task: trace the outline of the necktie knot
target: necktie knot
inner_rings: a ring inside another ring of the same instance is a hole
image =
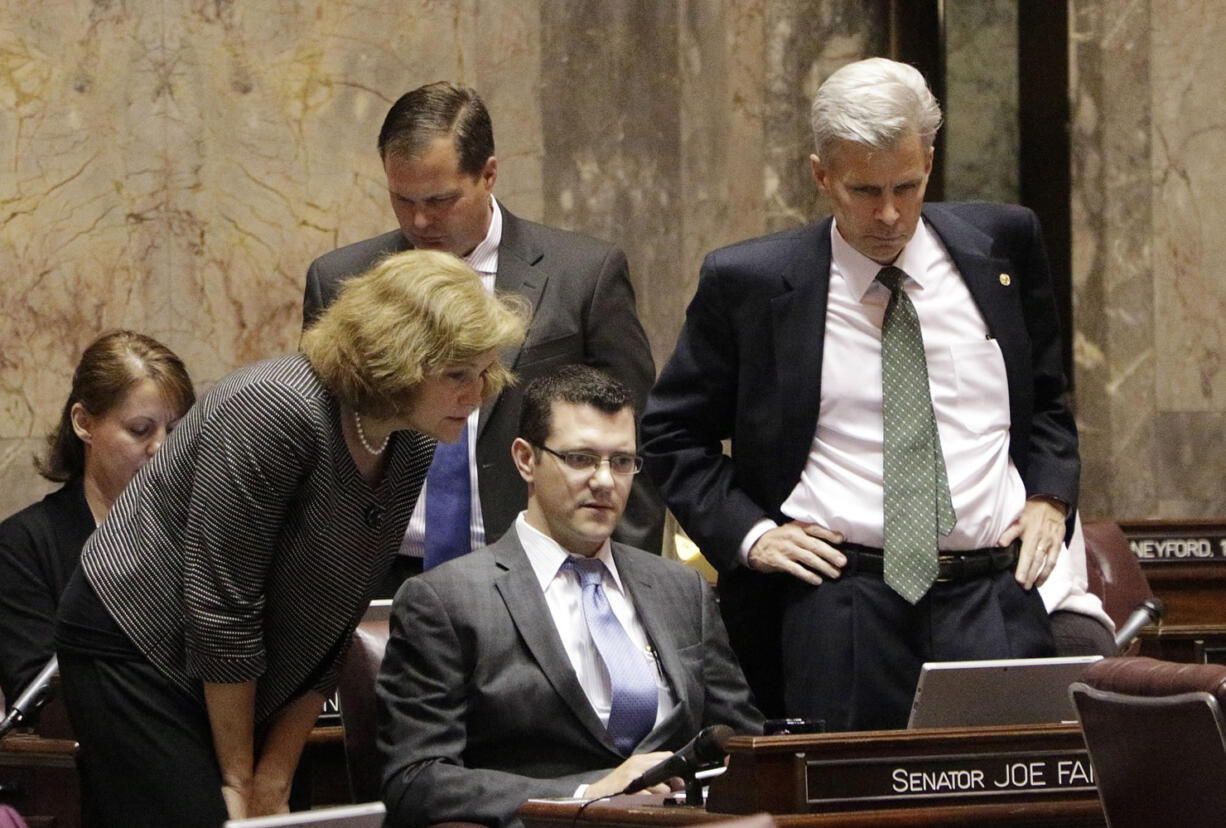
[[[566,563],[578,576],[581,586],[585,588],[601,584],[605,567],[602,561],[597,558],[587,558],[576,556],[569,556]]]
[[[888,266],[881,269],[876,278],[880,282],[894,295],[901,289],[902,281],[906,278],[906,274],[898,268],[892,266]]]

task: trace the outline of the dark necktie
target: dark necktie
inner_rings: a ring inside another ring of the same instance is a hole
[[[884,467],[884,581],[912,605],[925,595],[938,575],[938,535],[948,535],[956,521],[932,403],[921,329],[914,305],[901,287],[906,274],[897,268],[885,267],[876,277],[891,293],[882,328],[883,455]]]
[[[471,492],[468,451],[468,428],[466,423],[459,440],[452,444],[438,442],[426,481],[425,546],[423,568],[428,569],[471,551]]]
[[[654,726],[657,712],[658,693],[656,679],[651,665],[643,651],[635,646],[612,610],[601,584],[605,566],[599,559],[570,556],[566,562],[578,575],[582,589],[582,607],[587,627],[610,677],[611,691],[611,706],[607,728],[609,735],[620,753],[628,756]]]

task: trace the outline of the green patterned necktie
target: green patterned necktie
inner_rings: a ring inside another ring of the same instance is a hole
[[[900,287],[907,274],[895,267],[884,267],[876,277],[891,292],[882,327],[883,452],[884,472],[884,581],[912,605],[920,601],[938,575],[938,536],[950,534],[956,521],[931,398],[921,328],[913,303]]]

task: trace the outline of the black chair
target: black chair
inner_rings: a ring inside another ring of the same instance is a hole
[[[1226,824],[1226,725],[1222,713],[1226,695],[1226,665],[1181,664],[1140,657],[1114,657],[1089,665],[1081,680],[1069,688],[1082,728],[1100,797],[1109,825],[1113,828],[1150,828],[1167,824],[1184,828],[1220,828]]]
[[[1082,525],[1085,541],[1088,590],[1101,599],[1104,609],[1115,625],[1117,631],[1124,627],[1132,613],[1148,599],[1153,599],[1153,594],[1144,573],[1121,528],[1115,522],[1087,522]],[[1133,655],[1139,650],[1139,642],[1120,642],[1124,647],[1123,653]]]
[[[376,702],[374,692],[375,681],[389,637],[389,625],[386,619],[362,621],[354,632],[353,642],[346,656],[338,686],[338,694],[344,737],[346,764],[351,793],[355,802],[366,802],[380,799],[382,768],[376,745]]]

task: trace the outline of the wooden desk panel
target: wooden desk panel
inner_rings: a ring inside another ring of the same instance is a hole
[[[733,738],[729,743],[728,772],[712,781],[707,807],[720,813],[745,814],[760,812],[779,814],[940,806],[950,802],[981,803],[1074,800],[1097,801],[1097,795],[1079,727],[1065,725],[1030,725],[1010,727],[958,728]]]
[[[27,733],[11,733],[0,739],[0,802],[17,809],[31,828],[78,828],[82,823],[80,786],[75,763],[77,744],[72,740],[46,739]]]
[[[1142,570],[1154,594],[1164,602],[1166,613],[1159,625],[1143,630],[1140,635],[1142,655],[1178,662],[1226,662],[1226,521],[1184,521],[1156,520],[1120,522],[1120,526],[1140,562]]]
[[[729,741],[730,762],[726,773],[711,781],[706,809],[664,804],[661,798],[643,795],[593,803],[580,815],[575,801],[531,801],[519,810],[529,828],[560,828],[575,821],[596,828],[628,828],[632,826],[676,826],[723,820],[753,813],[772,813],[780,826],[985,826],[1105,826],[1079,728],[1062,724],[1011,727],[971,728],[758,737],[738,736]],[[976,768],[983,774],[980,785],[965,784],[951,791],[943,774],[972,774]]]
[[[1096,798],[1092,801],[1038,802],[1018,804],[957,805],[797,815],[774,815],[774,821],[782,828],[917,828],[921,826],[953,826],[957,828],[1044,826],[1051,828],[1101,828],[1107,824]],[[685,826],[724,821],[736,817],[683,806],[662,807],[659,797],[620,797],[590,805],[578,816],[579,805],[575,802],[531,800],[518,810],[526,828],[573,828],[576,824],[589,828],[651,828],[655,826]]]

